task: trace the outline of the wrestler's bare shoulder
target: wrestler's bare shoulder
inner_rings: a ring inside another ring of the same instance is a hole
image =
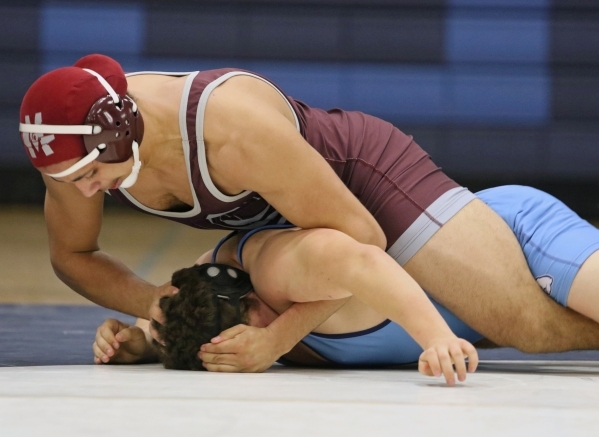
[[[187,76],[172,76],[156,74],[141,74],[127,77],[128,87],[128,92],[134,99],[141,110],[144,117],[153,124],[158,124],[162,130],[172,124],[178,129],[178,118],[180,107],[180,103]]]
[[[136,74],[127,76],[128,90],[134,89],[137,90],[142,88],[149,89],[155,89],[169,87],[181,87],[181,91],[188,76],[175,76],[163,74]]]
[[[231,97],[238,102],[251,99],[258,99],[263,103],[276,109],[293,123],[295,122],[293,114],[286,100],[276,88],[265,81],[252,76],[241,75],[231,77],[214,89],[208,99],[209,103],[215,97]],[[187,76],[173,76],[158,74],[141,74],[127,77],[129,91],[136,97],[140,95],[146,96],[150,95],[179,104]]]
[[[267,178],[269,171],[264,171],[264,166],[273,169],[272,165],[279,165],[271,150],[273,148],[280,150],[280,144],[299,144],[304,145],[305,141],[297,131],[294,113],[285,97],[272,85],[256,77],[242,75],[232,77],[213,90],[207,100],[204,118],[204,140],[209,173],[213,182],[220,190],[229,195],[235,195],[247,188],[256,191],[265,191],[261,183],[271,183]],[[260,183],[252,184],[251,180],[260,174]]]
[[[185,169],[185,162],[181,147],[181,136],[178,122],[181,98],[186,78],[161,75],[147,74],[128,77],[129,91],[137,102],[145,121],[146,131],[140,153],[152,157],[150,165],[142,169],[138,184],[129,191],[141,203],[154,209],[167,210],[180,209],[193,203]],[[204,121],[204,144],[210,177],[219,190],[229,195],[237,194],[246,188],[237,179],[236,163],[245,167],[246,162],[238,151],[237,139],[249,134],[248,127],[256,123],[243,122],[244,116],[255,117],[260,110],[280,115],[295,124],[295,119],[287,101],[273,86],[255,77],[242,75],[232,77],[213,90],[208,99]]]
[[[275,109],[286,117],[291,123],[295,123],[295,119],[287,101],[277,89],[272,85],[256,77],[243,75],[234,76],[224,82],[212,91],[208,101],[208,105],[223,96],[228,104],[230,98],[237,100],[245,100],[251,102],[259,102]]]

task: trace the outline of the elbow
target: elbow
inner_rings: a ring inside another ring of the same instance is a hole
[[[55,249],[51,244],[50,249],[50,259],[51,265],[54,271],[57,275],[61,272],[63,267],[66,263],[65,258],[65,254]]]
[[[387,240],[385,235],[383,231],[379,225],[375,221],[374,226],[370,226],[367,228],[362,228],[358,233],[362,238],[356,240],[362,243],[375,246],[383,250],[386,250]]]
[[[353,277],[352,281],[367,281],[367,278],[371,278],[374,273],[381,270],[380,269],[382,258],[387,257],[386,253],[380,248],[373,245],[361,244],[357,244],[347,259],[348,266],[347,271],[351,273]]]
[[[330,245],[331,248],[327,267],[337,272],[337,283],[343,291],[348,292],[347,296],[351,295],[355,293],[357,284],[363,284],[358,287],[365,291],[373,281],[373,275],[377,275],[388,256],[384,250],[374,245],[361,243],[342,235],[335,239],[334,243]]]
[[[382,250],[386,250],[387,240],[386,235],[376,220],[373,217],[366,220],[359,220],[359,222],[355,223],[355,227],[352,236],[361,243],[376,246]]]
[[[63,282],[68,285],[69,284],[68,267],[69,263],[67,257],[63,254],[51,252],[50,259],[51,265],[56,276]]]
[[[73,252],[65,250],[56,250],[55,248],[51,248],[50,253],[50,262],[56,276],[64,283],[75,291],[79,290],[76,286],[77,282],[76,277],[79,277],[76,273],[78,271],[78,261],[83,254],[81,253]]]

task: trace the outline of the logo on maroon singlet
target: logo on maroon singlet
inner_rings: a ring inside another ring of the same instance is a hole
[[[259,196],[253,196],[241,205],[228,211],[220,213],[208,214],[205,218],[213,225],[228,229],[252,229],[266,225],[279,223],[281,220],[281,215],[269,204],[265,200]]]
[[[551,290],[552,284],[554,280],[552,276],[550,275],[543,275],[536,278],[535,278],[537,282],[542,289],[544,291],[548,294],[550,295],[551,294]]]

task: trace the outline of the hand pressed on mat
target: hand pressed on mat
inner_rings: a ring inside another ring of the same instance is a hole
[[[155,352],[147,333],[142,326],[130,325],[115,319],[107,319],[97,329],[95,340],[92,347],[94,352],[94,362],[97,364],[129,364],[138,363],[151,360],[156,356]],[[138,320],[138,324],[148,322]]]
[[[419,357],[418,368],[419,372],[427,376],[433,376],[438,377],[443,375],[448,385],[453,386],[455,382],[454,366],[458,376],[458,380],[462,382],[466,380],[466,374],[475,372],[478,365],[478,354],[474,346],[465,340],[453,336],[449,338],[435,339],[431,340],[428,346]],[[466,368],[466,358],[468,358],[468,368]]]

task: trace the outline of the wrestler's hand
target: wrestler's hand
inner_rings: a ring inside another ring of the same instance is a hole
[[[93,345],[94,357],[95,364],[123,364],[141,362],[147,355],[147,348],[152,346],[148,344],[144,331],[139,326],[132,326],[115,319],[110,318],[106,320],[98,327]]]
[[[160,300],[163,296],[172,295],[176,294],[179,290],[179,289],[173,286],[172,286],[170,282],[156,288],[152,302],[149,311],[150,320],[152,320],[161,325],[165,323],[165,319],[162,311],[159,305]],[[149,330],[150,334],[152,338],[164,346],[164,343],[160,337],[158,331],[150,323]]]
[[[454,336],[454,337],[435,339],[429,342],[428,346],[420,356],[418,366],[419,372],[428,376],[440,376],[443,374],[448,385],[453,386],[455,382],[454,365],[459,381],[463,382],[466,378],[467,371],[471,373],[475,371],[478,365],[478,355],[476,350],[473,345],[464,339],[460,339]],[[466,366],[465,358],[468,358],[468,366]]]
[[[202,361],[205,368],[210,371],[221,372],[262,372],[269,368],[280,356],[275,351],[276,338],[269,328],[258,328],[245,325],[237,325],[224,331],[218,336],[212,339],[210,343],[202,345],[198,356]]]

